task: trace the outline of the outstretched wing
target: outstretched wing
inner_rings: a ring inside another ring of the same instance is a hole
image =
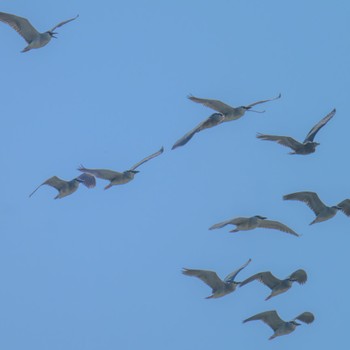
[[[290,279],[299,283],[300,284],[304,284],[307,280],[307,276],[306,272],[302,269],[300,269],[292,273],[289,277]]]
[[[294,150],[296,150],[301,147],[304,146],[299,142],[294,139],[294,138],[286,136],[270,135],[265,134],[257,133],[257,138],[264,140],[274,141],[282,145],[290,148]]]
[[[50,28],[50,32],[52,32],[57,28],[62,26],[74,20],[80,16],[79,15],[75,16],[75,17],[61,22],[56,25],[51,29]]]
[[[285,200],[296,200],[301,201],[307,204],[312,211],[317,215],[326,207],[324,203],[319,199],[318,195],[314,192],[308,192],[304,191],[306,192],[298,192],[290,194],[283,196],[284,201]]]
[[[223,287],[224,283],[218,276],[215,271],[204,270],[200,270],[183,268],[183,269],[182,273],[188,276],[194,276],[200,279],[214,290],[214,291]]]
[[[9,25],[15,30],[24,38],[27,43],[29,43],[35,38],[39,35],[39,32],[33,27],[29,21],[25,18],[10,14],[2,12],[0,12],[0,21],[1,21]]]
[[[299,237],[299,235],[293,230],[287,226],[277,221],[267,220],[259,220],[259,227],[274,229],[294,235]]]
[[[82,164],[78,169],[79,171],[95,176],[95,177],[111,181],[119,177],[123,177],[123,173],[118,172],[110,170],[104,169],[93,169],[85,168]]]
[[[94,176],[86,173],[84,173],[77,177],[78,180],[82,182],[82,184],[86,186],[86,187],[90,189],[90,188],[94,188],[96,185],[96,180]]]
[[[303,313],[296,317],[294,320],[298,319],[299,320],[305,323],[309,324],[313,322],[315,318],[313,314],[310,312],[303,312]]]
[[[326,125],[331,118],[335,115],[336,111],[336,109],[334,109],[328,114],[311,129],[307,135],[304,141],[305,142],[309,141],[311,142],[313,141],[315,136],[322,127]]]
[[[350,199],[346,199],[344,200],[337,205],[337,206],[341,208],[342,211],[345,215],[350,216]]]
[[[228,282],[230,283],[234,282],[234,280],[238,273],[246,267],[251,261],[251,259],[248,260],[248,261],[239,268],[236,270],[232,272],[228,275],[225,277],[224,282]]]
[[[164,148],[162,147],[160,150],[148,156],[137,163],[130,168],[129,170],[134,170],[141,165],[146,162],[158,156],[164,152]]]
[[[234,108],[218,100],[210,99],[197,98],[197,97],[190,95],[187,98],[194,102],[199,103],[214,110],[223,114],[225,114],[231,112]]]
[[[30,197],[43,185],[48,185],[55,188],[59,191],[67,184],[67,181],[65,181],[61,179],[56,176],[53,176],[45,181],[34,190],[29,196]]]
[[[285,322],[280,318],[275,310],[270,310],[272,311],[266,311],[255,315],[243,321],[243,323],[250,321],[256,320],[260,320],[267,324],[268,325],[275,331]]]
[[[281,98],[281,94],[277,95],[279,96],[270,99],[262,100],[255,102],[244,107],[249,108],[250,108],[256,105],[271,101]]]
[[[247,218],[240,217],[238,218],[231,219],[221,222],[217,223],[211,226],[209,229],[210,230],[221,228],[229,224],[238,225],[247,221]]]
[[[271,289],[272,289],[282,282],[281,281],[281,280],[275,277],[270,271],[265,271],[267,272],[262,272],[255,274],[247,279],[240,283],[240,287],[241,287],[255,280],[257,280],[265,285]]]

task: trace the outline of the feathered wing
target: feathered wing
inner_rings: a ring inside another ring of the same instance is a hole
[[[313,314],[310,312],[304,312],[293,319],[296,320],[296,319],[308,324],[312,323],[313,322],[315,318]]]
[[[311,129],[307,135],[304,141],[304,143],[309,141],[311,142],[313,141],[315,136],[321,128],[327,124],[330,119],[332,119],[336,112],[336,109],[334,109],[328,114]]]
[[[223,114],[225,114],[231,112],[234,108],[218,100],[210,99],[197,98],[197,97],[190,95],[187,98],[194,102],[199,103],[214,110]]]
[[[279,94],[279,95],[275,97],[270,99],[262,100],[252,103],[244,107],[249,108],[250,108],[256,105],[271,101],[281,98],[281,94]]]
[[[223,287],[224,283],[218,276],[215,271],[204,270],[200,270],[183,268],[183,269],[182,273],[188,276],[194,276],[200,279],[209,286],[213,289],[213,291],[217,290]]]
[[[240,283],[240,287],[241,287],[255,280],[257,280],[265,285],[271,289],[272,289],[282,282],[281,281],[281,280],[275,277],[270,271],[265,271],[267,272],[262,272],[255,274],[247,279]]]
[[[84,173],[77,177],[78,180],[82,181],[82,184],[86,186],[86,187],[90,189],[90,188],[94,188],[96,185],[96,180],[94,176],[86,173]]]
[[[121,178],[125,175],[122,173],[110,170],[104,169],[93,169],[85,168],[82,164],[78,169],[79,171],[95,176],[95,177],[111,181],[117,178]]]
[[[306,283],[307,279],[307,275],[305,271],[302,269],[300,269],[292,273],[289,277],[291,279],[299,283],[299,284],[303,284]]]
[[[341,208],[342,211],[345,215],[350,216],[350,199],[346,199],[344,200],[337,205],[337,206]]]
[[[59,192],[67,183],[68,182],[61,179],[56,176],[53,176],[45,181],[34,190],[29,196],[30,198],[41,186],[46,185],[56,188]]]
[[[21,35],[28,44],[35,38],[39,35],[39,32],[33,27],[29,21],[25,18],[10,14],[2,12],[0,12],[0,21],[1,21],[9,25]]]
[[[61,22],[56,25],[51,29],[50,28],[50,32],[53,32],[55,29],[60,27],[74,20],[80,16],[79,15],[75,16],[75,17]]]
[[[248,261],[236,270],[232,272],[228,275],[225,277],[224,282],[228,282],[230,283],[234,282],[234,280],[238,273],[246,267],[251,261],[251,259],[248,260]]]
[[[298,192],[290,194],[283,196],[284,201],[285,200],[296,200],[301,201],[307,204],[312,211],[317,215],[326,207],[324,203],[323,203],[315,192]]]
[[[164,152],[164,147],[160,147],[162,148],[158,151],[148,156],[137,163],[130,168],[129,170],[134,170],[141,165],[146,162],[158,156]]]
[[[298,234],[293,230],[287,226],[277,221],[267,220],[260,220],[259,223],[259,227],[274,229],[300,237],[299,236],[299,234]]]
[[[237,225],[242,223],[248,219],[241,217],[238,218],[231,219],[221,222],[217,223],[211,226],[209,229],[210,230],[221,228],[229,224],[232,224]]]
[[[284,321],[280,318],[275,310],[270,310],[272,311],[266,311],[255,315],[249,318],[244,320],[243,323],[250,321],[256,320],[260,320],[269,325],[275,332],[283,323],[284,325]]]
[[[256,137],[260,139],[265,140],[274,141],[284,146],[291,148],[291,149],[296,150],[304,145],[302,144],[294,139],[294,138],[286,136],[271,135],[263,134],[258,133]]]

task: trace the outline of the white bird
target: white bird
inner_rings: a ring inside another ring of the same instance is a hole
[[[59,27],[76,19],[79,15],[73,18],[63,21],[59,23],[49,30],[40,34],[31,24],[28,19],[11,14],[0,12],[0,21],[5,23],[9,25],[20,34],[23,38],[28,44],[21,52],[26,52],[32,49],[40,48],[46,45],[50,42],[51,38],[56,38],[54,30]]]

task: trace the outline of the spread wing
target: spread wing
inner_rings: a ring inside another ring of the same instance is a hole
[[[53,32],[55,29],[60,27],[74,20],[80,16],[79,15],[75,16],[75,17],[61,22],[56,25],[51,29],[50,28],[50,32]]]
[[[182,273],[188,276],[194,276],[200,279],[214,290],[215,290],[219,289],[223,287],[224,283],[218,276],[215,271],[201,270],[191,269],[183,268],[183,269]]]
[[[247,279],[240,283],[240,287],[241,287],[255,280],[257,280],[265,285],[271,289],[272,289],[282,282],[281,281],[281,280],[275,277],[270,271],[265,271],[267,272],[262,272],[255,274]]]
[[[164,148],[162,147],[160,150],[148,156],[137,163],[130,168],[129,170],[134,170],[141,165],[146,162],[158,156],[164,152]]]
[[[104,169],[91,169],[85,168],[82,164],[78,169],[79,171],[95,176],[95,177],[111,181],[118,178],[122,178],[123,177],[123,173],[118,172],[110,170]]]
[[[225,277],[224,282],[228,282],[230,283],[234,282],[234,280],[238,273],[248,265],[251,261],[251,259],[248,260],[248,261],[239,268],[236,270],[232,272],[228,275]]]
[[[298,270],[292,273],[289,277],[290,279],[299,283],[300,284],[304,284],[307,280],[307,275],[305,271],[301,269]]]
[[[290,194],[283,196],[284,201],[285,200],[296,200],[301,201],[307,204],[312,211],[317,215],[326,207],[324,203],[319,199],[318,195],[314,192],[297,192],[295,193]]]
[[[299,237],[299,235],[293,230],[287,226],[277,221],[267,220],[260,220],[259,223],[259,227],[274,229],[294,235]]]
[[[231,112],[234,108],[218,100],[210,99],[197,98],[197,97],[190,95],[187,98],[194,102],[199,103],[214,110],[223,114],[225,114]]]
[[[303,313],[296,317],[294,320],[298,319],[299,320],[305,323],[309,324],[313,322],[315,318],[313,314],[310,312],[303,312]]]
[[[211,226],[209,229],[210,230],[221,228],[229,224],[239,225],[239,224],[243,223],[248,219],[246,218],[241,217],[237,218],[231,219],[221,222],[220,222]]]
[[[328,114],[311,129],[307,135],[304,141],[304,142],[311,141],[311,142],[313,141],[315,136],[321,128],[327,124],[330,119],[332,119],[336,112],[336,109],[334,109]]]
[[[337,205],[337,206],[341,208],[342,211],[345,215],[350,216],[350,199],[346,199],[344,200]]]
[[[84,173],[77,177],[78,180],[82,181],[82,185],[83,184],[88,188],[94,188],[96,185],[96,181],[95,177],[89,174],[85,173]]]
[[[35,38],[39,35],[39,32],[33,27],[29,21],[25,18],[10,14],[2,12],[0,12],[0,21],[1,21],[9,25],[21,35],[27,43],[29,43]]]
[[[255,102],[244,107],[249,108],[250,108],[256,105],[271,101],[281,98],[281,94],[277,95],[279,96],[270,99],[262,100]]]
[[[30,197],[43,185],[48,185],[55,188],[59,191],[67,184],[67,181],[65,181],[61,179],[56,176],[53,176],[45,181],[34,190],[29,196]]]
[[[243,323],[250,321],[256,320],[260,320],[269,325],[275,332],[283,323],[284,325],[284,321],[280,318],[275,310],[270,310],[272,311],[266,311],[255,315],[243,321]]]
[[[260,139],[265,140],[274,141],[282,145],[290,148],[294,150],[297,150],[298,148],[303,146],[303,144],[302,144],[294,139],[294,138],[286,136],[271,135],[263,134],[258,133],[256,137]]]

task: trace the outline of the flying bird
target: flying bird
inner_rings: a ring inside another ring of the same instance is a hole
[[[251,110],[252,107],[259,104],[278,99],[281,97],[281,93],[276,97],[271,99],[263,100],[258,101],[246,106],[241,106],[236,108],[228,105],[218,100],[206,99],[198,98],[191,95],[187,97],[192,101],[202,104],[218,112],[213,114],[179,139],[173,146],[172,149],[185,145],[195,134],[205,129],[211,128],[225,122],[238,119],[244,115],[246,111],[251,111],[256,112],[258,111]]]
[[[79,15],[73,18],[63,21],[59,23],[49,30],[40,34],[31,24],[26,18],[21,17],[11,14],[0,12],[0,21],[5,23],[9,25],[20,34],[28,44],[21,52],[26,52],[32,49],[40,48],[46,45],[50,42],[51,38],[56,38],[54,30],[76,19]]]
[[[346,216],[350,217],[350,199],[346,199],[336,205],[331,207],[327,206],[323,203],[315,192],[310,192],[304,191],[306,192],[298,192],[282,196],[284,200],[296,200],[301,201],[307,204],[311,210],[315,213],[316,217],[310,224],[310,225],[331,219],[333,217],[334,217],[338,210],[341,210]]]
[[[269,271],[257,273],[252,276],[241,282],[240,287],[241,287],[253,281],[257,280],[259,281],[271,289],[271,294],[264,300],[268,300],[273,297],[283,293],[289,290],[292,286],[293,282],[297,282],[300,284],[304,284],[307,280],[307,275],[305,271],[300,269],[291,274],[290,276],[282,280],[277,278]]]
[[[311,312],[304,312],[296,317],[292,320],[287,322],[282,320],[274,309],[270,311],[266,311],[255,315],[251,317],[244,320],[243,323],[250,321],[257,320],[261,320],[273,329],[274,333],[269,339],[269,341],[279,336],[285,335],[289,334],[295,330],[297,326],[302,325],[295,320],[298,320],[304,323],[309,324],[313,322],[315,318]]]
[[[123,172],[119,172],[105,169],[93,169],[85,168],[82,164],[78,169],[78,170],[96,177],[99,178],[110,181],[110,183],[104,188],[105,190],[115,185],[125,184],[129,182],[134,179],[134,176],[140,171],[134,170],[144,163],[158,156],[163,153],[164,149],[163,146],[160,150],[148,156],[137,163],[130,168],[130,169]]]
[[[61,179],[56,176],[50,178],[45,181],[34,190],[29,196],[30,198],[41,186],[46,185],[53,187],[59,191],[58,195],[54,199],[62,198],[67,196],[75,192],[78,188],[80,183],[84,184],[88,188],[95,188],[96,182],[95,177],[88,174],[84,173],[70,181],[66,181]]]
[[[222,281],[214,271],[202,270],[191,269],[183,268],[182,273],[188,276],[194,276],[200,279],[210,287],[212,288],[212,294],[205,299],[217,298],[222,297],[234,291],[239,283],[234,280],[239,272],[247,266],[251,262],[250,258],[246,263],[236,270],[227,275],[223,281]]]
[[[336,109],[334,109],[328,114],[311,129],[302,143],[297,141],[291,137],[287,136],[267,135],[258,133],[257,138],[264,140],[275,141],[280,144],[290,148],[294,151],[288,154],[298,154],[305,155],[310,154],[315,152],[316,148],[320,143],[314,142],[314,138],[320,129],[328,123],[330,119],[332,119],[336,112]]]
[[[231,219],[215,224],[209,228],[209,230],[218,229],[230,224],[236,225],[236,228],[228,232],[234,232],[250,230],[260,227],[265,228],[275,229],[284,232],[297,236],[299,236],[297,233],[287,226],[277,221],[267,220],[267,218],[262,216],[256,215],[256,216],[245,218],[247,217],[240,217]]]

